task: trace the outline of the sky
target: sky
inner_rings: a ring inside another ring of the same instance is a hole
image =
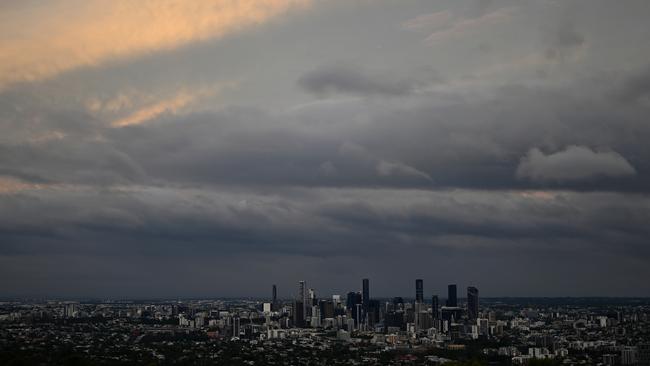
[[[91,297],[105,298],[269,296],[275,283],[280,297],[294,297],[300,279],[322,296],[360,290],[362,278],[369,278],[372,296],[414,296],[414,279],[423,278],[426,297],[445,294],[447,283],[478,287],[482,296],[650,296],[650,3],[646,0],[202,0],[190,1],[54,0],[45,2],[28,0],[0,3],[0,296]]]

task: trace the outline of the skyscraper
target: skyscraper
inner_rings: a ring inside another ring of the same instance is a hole
[[[479,290],[475,287],[471,286],[467,288],[467,307],[468,317],[471,319],[478,319],[479,299]]]
[[[313,289],[309,289],[308,295],[309,294],[308,298],[309,298],[310,307],[316,305],[317,298],[316,297],[315,290]]]
[[[241,332],[240,321],[239,315],[232,318],[233,330],[233,337],[239,337]]]
[[[423,291],[423,280],[421,279],[416,279],[416,303],[422,303],[424,302]]]
[[[447,304],[446,302],[447,307],[456,307],[458,306],[457,297],[457,287],[455,284],[451,284],[449,285],[448,286],[448,291]]]
[[[358,322],[361,318],[357,318],[362,314],[357,312],[358,305],[361,306],[362,302],[362,294],[358,292],[349,292],[347,296],[347,301],[346,306],[347,310],[351,312],[352,317]]]
[[[272,287],[272,300],[271,305],[273,310],[276,310],[277,304],[277,288],[275,284],[273,284]]]
[[[315,291],[312,287],[308,291],[308,302],[306,308],[305,318],[310,317],[314,315],[312,312],[313,308],[313,306],[317,305],[317,301]]]
[[[304,305],[302,301],[298,300],[294,300],[293,307],[293,320],[294,326],[299,327],[300,327],[304,326],[305,320]]]
[[[350,292],[347,294],[346,301],[346,308],[351,311],[352,311],[355,305],[355,297],[356,293],[354,292]]]
[[[439,317],[439,299],[437,295],[433,295],[432,298],[432,316],[434,319],[438,319]]]
[[[353,317],[355,319],[357,328],[360,329],[363,317],[362,319],[362,304],[356,304],[356,306],[355,311]]]
[[[306,288],[306,282],[304,281],[299,281],[299,300],[302,304],[302,311],[303,317],[306,316],[307,312],[308,302],[308,294]]]
[[[367,278],[362,280],[362,302],[364,310],[366,313],[369,307],[369,299],[370,301],[369,292],[369,278],[368,280]]]
[[[332,318],[334,318],[334,305],[333,301],[329,300],[320,300],[319,303],[320,315],[321,319]]]

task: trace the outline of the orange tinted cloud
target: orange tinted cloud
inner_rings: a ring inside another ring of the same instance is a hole
[[[27,190],[34,190],[41,189],[45,186],[38,184],[29,183],[10,177],[4,176],[0,176],[0,194],[11,194]]]
[[[110,126],[117,127],[121,127],[140,124],[152,119],[164,113],[175,113],[181,109],[189,105],[196,100],[201,97],[209,93],[202,91],[195,92],[193,93],[186,90],[182,90],[174,96],[168,99],[165,99],[143,107],[128,115],[112,122]]]
[[[140,0],[136,1],[118,0],[58,0],[26,5],[16,1],[16,7],[5,7],[0,15],[0,89],[15,82],[39,80],[82,66],[93,66],[108,60],[122,58],[159,50],[170,49],[191,42],[221,37],[231,32],[266,21],[296,6],[305,4],[311,0]]]

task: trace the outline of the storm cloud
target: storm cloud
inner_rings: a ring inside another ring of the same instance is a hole
[[[320,68],[309,72],[301,76],[298,81],[299,85],[307,91],[319,95],[326,95],[336,93],[342,93],[364,95],[374,95],[397,96],[409,94],[413,92],[425,80],[405,79],[400,79],[388,73],[366,74],[361,68],[348,65],[334,65],[330,66],[324,66]]]
[[[179,9],[180,23],[161,9],[145,38],[130,37],[118,55],[104,46],[121,33],[65,36],[68,13],[53,11],[48,23],[27,29],[48,6],[27,3],[5,5],[17,19],[4,23],[0,48],[23,58],[0,59],[0,290],[4,296],[262,296],[273,282],[279,285],[281,297],[292,297],[297,280],[305,280],[321,294],[355,291],[360,278],[369,278],[377,296],[409,296],[414,278],[424,278],[429,291],[441,292],[448,283],[478,286],[484,295],[645,295],[649,288],[650,152],[647,21],[650,11],[647,1],[577,1],[569,3],[540,1],[328,1],[267,1],[263,7],[254,2]],[[99,3],[89,2],[69,28],[92,29]],[[105,21],[129,27],[141,14],[139,10],[119,23],[110,14]],[[25,51],[47,41],[53,45],[31,54]],[[196,11],[204,21],[183,27]],[[96,37],[106,42],[84,49]],[[55,2],[52,9],[73,5]]]

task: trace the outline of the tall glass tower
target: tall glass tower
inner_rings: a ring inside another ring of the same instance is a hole
[[[421,279],[416,279],[416,302],[418,303],[422,303],[424,302],[423,291],[423,280]]]
[[[366,311],[368,310],[370,297],[369,294],[369,278],[368,280],[367,278],[362,280],[362,301],[364,310]]]
[[[456,307],[458,306],[457,295],[457,288],[456,284],[452,284],[448,285],[448,296],[446,305],[449,307]]]

